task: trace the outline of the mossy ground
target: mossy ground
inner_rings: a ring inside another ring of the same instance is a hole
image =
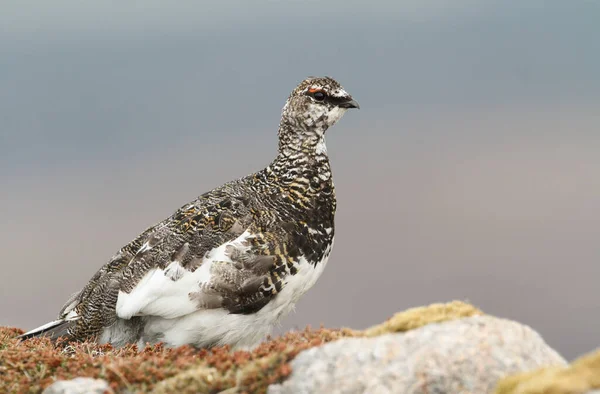
[[[158,382],[165,381],[162,386],[157,387],[158,392],[171,392],[168,382],[179,388],[177,392],[198,392],[197,388],[203,383],[204,389],[200,392],[217,392],[237,386],[239,392],[262,392],[270,383],[279,382],[291,372],[286,363],[302,350],[354,334],[349,330],[307,329],[301,332],[291,333],[264,343],[251,352],[241,351],[231,352],[226,346],[207,350],[200,350],[187,346],[171,349],[158,345],[144,348],[140,353],[135,345],[119,349],[115,349],[108,345],[99,345],[91,343],[80,343],[61,348],[54,345],[47,338],[38,338],[20,342],[15,338],[23,331],[12,328],[0,328],[0,393],[37,393],[56,380],[74,378],[79,376],[106,379],[115,391],[148,392],[155,388]],[[191,371],[193,384],[181,385],[170,379],[183,371]]]
[[[226,347],[199,350],[188,346],[172,349],[156,345],[139,352],[136,346],[115,349],[108,345],[99,345],[92,343],[80,343],[63,347],[57,346],[45,337],[22,341],[15,338],[23,331],[15,328],[0,327],[0,393],[38,393],[56,380],[83,377],[101,378],[109,382],[114,392],[146,392],[153,391],[157,393],[216,393],[227,390],[227,393],[264,393],[269,384],[283,381],[291,372],[290,361],[303,350],[345,337],[372,336],[418,328],[426,324],[465,317],[482,313],[471,305],[456,301],[448,304],[436,304],[399,313],[383,323],[363,331],[356,331],[348,329],[306,329],[300,332],[294,332],[266,341],[251,352],[241,351],[232,352]]]

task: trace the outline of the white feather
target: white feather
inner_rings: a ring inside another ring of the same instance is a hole
[[[335,123],[340,120],[347,110],[348,109],[337,107],[333,107],[327,114],[327,123],[330,125],[336,124]]]
[[[318,154],[327,154],[327,150],[326,143],[324,138],[325,137],[321,138],[317,144],[316,143],[315,152]]]
[[[23,334],[22,335],[22,336],[26,336],[40,332],[45,330],[46,329],[51,328],[60,324],[64,322],[64,320],[60,319],[61,320],[56,320],[45,324],[29,331]]]
[[[231,245],[238,249],[245,249],[244,242],[251,234],[246,231],[236,239],[212,250],[203,260],[202,265],[193,272],[185,270],[177,272],[182,275],[177,281],[172,280],[173,269],[179,270],[179,262],[173,262],[164,269],[156,268],[150,270],[138,283],[129,294],[120,290],[116,305],[116,315],[123,319],[129,319],[134,316],[157,316],[169,319],[186,315],[195,312],[198,304],[189,298],[189,293],[198,291],[201,284],[210,282],[211,277],[210,270],[213,261],[231,261],[225,252],[226,248]]]
[[[333,244],[325,252],[323,260],[315,265],[302,257],[298,261],[296,275],[289,275],[285,278],[282,290],[269,303],[256,313],[250,314],[231,314],[225,309],[196,310],[197,304],[189,301],[189,284],[206,281],[207,277],[203,274],[196,275],[192,273],[186,277],[185,290],[173,287],[184,278],[174,282],[167,278],[158,281],[159,274],[154,274],[128,295],[119,294],[117,310],[120,318],[136,310],[148,315],[140,345],[157,338],[170,346],[179,346],[190,343],[199,346],[218,344],[229,344],[237,348],[249,348],[254,346],[270,333],[273,327],[279,320],[290,312],[301,296],[313,286],[324,270]],[[115,343],[128,336],[130,328],[123,324],[116,324],[105,330],[100,341]],[[208,266],[213,261],[230,261],[225,253],[226,244],[212,251],[205,260],[204,265]],[[237,247],[249,234],[245,233],[234,241]],[[143,293],[153,297],[151,302],[144,302]],[[166,285],[166,290],[158,288]]]

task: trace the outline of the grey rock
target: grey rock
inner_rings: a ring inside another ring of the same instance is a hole
[[[112,393],[113,391],[105,380],[81,377],[80,377],[70,380],[64,380],[58,381],[47,387],[42,394],[102,394],[106,392]]]
[[[269,386],[268,394],[295,394],[314,393],[349,394],[354,393],[385,394],[389,393],[426,394],[493,393],[496,384],[499,379],[513,373],[530,370],[549,365],[566,365],[566,361],[555,351],[546,344],[539,334],[527,326],[511,321],[490,316],[476,316],[463,319],[428,325],[405,333],[388,334],[372,338],[347,338],[302,352],[291,362],[292,374],[284,383]]]

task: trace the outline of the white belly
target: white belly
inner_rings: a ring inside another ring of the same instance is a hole
[[[271,331],[273,327],[280,319],[288,314],[302,295],[312,287],[323,272],[331,250],[332,245],[327,249],[322,261],[315,265],[309,263],[302,257],[297,264],[298,272],[293,276],[287,276],[282,290],[266,305],[256,313],[248,314],[231,314],[225,309],[217,309],[201,310],[179,317],[170,319],[154,316],[146,316],[141,338],[138,343],[141,347],[147,343],[163,342],[168,346],[175,347],[187,344],[191,344],[201,347],[227,344],[235,348],[250,348],[255,346],[263,340]],[[115,342],[112,340],[127,334],[118,332],[126,329],[117,324],[105,330],[102,336],[105,342]]]

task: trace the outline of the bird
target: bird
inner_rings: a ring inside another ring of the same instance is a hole
[[[88,341],[120,347],[134,344],[142,348],[149,344],[163,343],[167,348],[188,345],[200,348],[228,345],[235,349],[250,349],[258,345],[316,282],[325,268],[334,244],[336,199],[325,139],[325,132],[340,120],[348,109],[359,108],[359,104],[335,79],[326,76],[305,78],[289,95],[282,110],[278,131],[278,148],[274,160],[260,171],[232,181],[203,194],[178,209],[168,218],[150,227],[118,251],[89,281],[80,291],[72,295],[60,310],[57,319],[21,335],[22,340],[43,336],[62,343]]]

